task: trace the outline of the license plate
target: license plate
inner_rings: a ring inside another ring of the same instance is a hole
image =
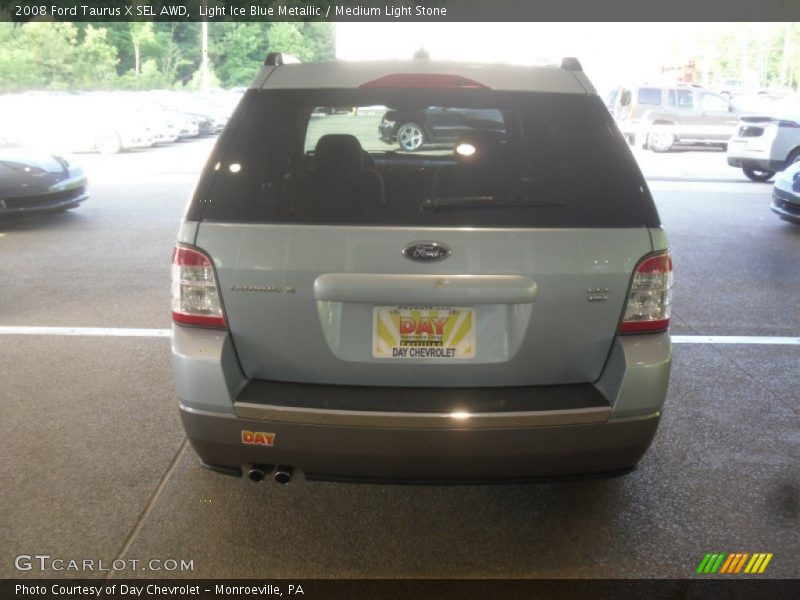
[[[475,357],[476,342],[475,329],[475,309],[468,307],[393,306],[375,306],[373,310],[373,332],[372,355],[376,358],[399,359],[439,359],[443,360],[470,359]]]

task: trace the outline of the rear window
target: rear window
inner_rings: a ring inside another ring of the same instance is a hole
[[[353,89],[349,90],[251,90],[215,149],[187,214],[187,219],[241,222],[430,227],[453,226],[488,227],[626,227],[658,224],[652,202],[636,165],[599,97],[478,90]]]

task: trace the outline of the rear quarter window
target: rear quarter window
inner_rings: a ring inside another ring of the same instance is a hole
[[[640,88],[637,97],[637,103],[640,105],[653,105],[657,106],[662,104],[662,90],[657,88]]]
[[[626,227],[658,225],[658,218],[643,177],[601,99],[596,96],[472,90],[349,89],[345,90],[250,90],[211,156],[185,217],[190,220],[300,224],[435,227]],[[417,123],[425,140],[413,150],[400,144],[399,128],[407,123]]]

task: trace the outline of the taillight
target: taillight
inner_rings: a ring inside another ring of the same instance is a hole
[[[648,256],[638,264],[635,270],[628,297],[626,302],[624,315],[620,327],[620,334],[666,331],[668,327],[671,310],[671,292],[673,277],[672,261],[669,252]]]
[[[777,122],[778,126],[778,127],[787,128],[800,128],[800,124],[794,121],[788,120],[780,120]]]
[[[226,328],[227,324],[223,311],[213,266],[207,255],[196,249],[181,245],[176,245],[173,252],[171,269],[172,277],[172,318],[175,323],[216,328]]]

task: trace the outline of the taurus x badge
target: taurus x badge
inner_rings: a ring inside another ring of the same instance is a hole
[[[416,242],[405,248],[402,253],[407,259],[419,262],[430,262],[442,260],[450,256],[451,252],[450,248],[442,243],[434,242]]]

